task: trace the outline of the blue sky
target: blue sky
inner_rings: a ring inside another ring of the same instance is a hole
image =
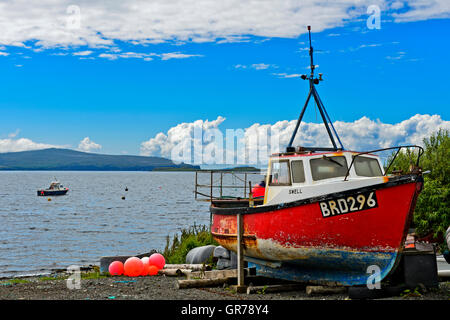
[[[76,149],[85,137],[99,146],[91,151],[112,154],[142,154],[142,143],[182,123],[191,123],[197,120],[215,120],[220,116],[227,119],[219,125],[222,130],[229,128],[248,128],[254,124],[273,124],[280,120],[296,120],[306,97],[309,84],[297,76],[308,72],[307,34],[303,25],[283,35],[282,28],[273,35],[265,29],[253,32],[232,30],[228,39],[222,30],[219,37],[206,26],[204,31],[208,39],[194,38],[181,39],[180,35],[169,34],[166,39],[156,39],[150,33],[136,41],[122,36],[103,36],[110,42],[104,45],[88,40],[81,41],[50,39],[41,34],[33,35],[33,21],[30,17],[31,27],[0,38],[0,152],[15,151],[14,145],[21,137],[37,144],[63,146]],[[450,124],[450,96],[447,77],[450,72],[448,33],[450,29],[449,11],[445,3],[438,13],[417,15],[417,8],[403,0],[398,14],[416,13],[397,22],[392,8],[400,7],[389,0],[385,11],[381,10],[381,29],[368,29],[366,22],[369,15],[362,8],[359,14],[345,14],[335,23],[312,25],[315,62],[325,79],[317,88],[333,121],[352,123],[364,117],[386,124],[396,125],[417,115],[438,115],[445,128]],[[320,122],[311,105],[304,122]],[[4,11],[0,13],[6,21],[8,16]],[[126,22],[117,28],[126,28]]]

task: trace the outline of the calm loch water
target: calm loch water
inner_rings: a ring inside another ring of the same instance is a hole
[[[50,172],[11,171],[13,172],[0,172],[0,277],[46,272],[54,268],[65,268],[73,264],[81,265],[98,264],[101,256],[116,255],[131,255],[164,248],[167,235],[173,236],[183,228],[198,224],[209,224],[210,217],[207,202],[194,201],[194,187],[195,173],[191,172]],[[37,189],[46,188],[55,177],[70,190],[66,196],[54,197],[38,197],[36,193]]]

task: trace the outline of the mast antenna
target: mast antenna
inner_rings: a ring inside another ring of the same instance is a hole
[[[319,77],[317,78],[314,77],[314,71],[315,67],[313,59],[313,50],[311,38],[311,26],[307,26],[309,38],[309,42],[310,68],[311,71],[309,76],[305,74],[301,74],[301,79],[305,80],[309,80],[310,88],[306,101],[303,108],[297,121],[296,126],[292,135],[289,143],[287,147],[286,152],[295,152],[295,148],[292,145],[305,112],[311,97],[311,95],[314,99],[323,121],[330,139],[331,143],[333,144],[333,148],[315,147],[303,147],[304,150],[319,151],[335,151],[344,150],[342,143],[324,106],[314,85],[318,85],[320,81],[323,81],[322,74],[323,73],[319,73]],[[338,141],[341,147],[338,147],[331,131],[332,130]]]

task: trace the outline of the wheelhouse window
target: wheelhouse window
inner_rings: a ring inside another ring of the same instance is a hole
[[[346,175],[348,168],[346,158],[343,156],[323,156],[322,158],[312,159],[310,161],[311,169],[312,173],[312,177],[315,181],[332,178],[339,177],[343,177]]]
[[[382,176],[383,174],[378,161],[377,159],[366,157],[360,156],[356,156],[354,162],[355,170],[357,175],[360,176],[373,177],[378,176]]]
[[[289,166],[289,162],[290,161],[287,160],[283,161],[273,161],[271,165],[271,172],[270,176],[269,185],[274,186],[281,186],[290,185],[291,183]]]
[[[305,176],[303,162],[302,160],[293,160],[295,161],[291,161],[291,165],[292,177],[293,183],[301,183],[305,182]]]

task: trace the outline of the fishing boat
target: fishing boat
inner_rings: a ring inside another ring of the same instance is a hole
[[[51,182],[51,183],[49,187],[50,188],[37,190],[37,195],[40,196],[54,196],[65,195],[69,190],[69,189],[60,184],[60,182],[55,179],[55,181]]]
[[[242,239],[244,259],[261,275],[289,280],[314,283],[350,286],[367,284],[375,274],[377,281],[382,281],[396,269],[399,263],[417,199],[423,185],[422,172],[418,165],[423,149],[419,146],[409,145],[359,152],[345,149],[315,88],[323,79],[320,73],[318,79],[314,74],[313,52],[310,27],[308,27],[309,38],[310,74],[300,76],[309,82],[309,92],[286,151],[271,155],[269,160],[266,177],[264,200],[255,203],[251,194],[248,199],[229,199],[211,198],[211,234],[219,244],[232,251],[237,251],[238,217],[242,219],[243,231]],[[312,97],[319,111],[333,147],[312,147],[292,146],[306,109]],[[416,150],[417,159],[408,173],[387,174],[398,153],[404,148]],[[379,154],[383,151],[391,152],[394,156],[385,169]]]

